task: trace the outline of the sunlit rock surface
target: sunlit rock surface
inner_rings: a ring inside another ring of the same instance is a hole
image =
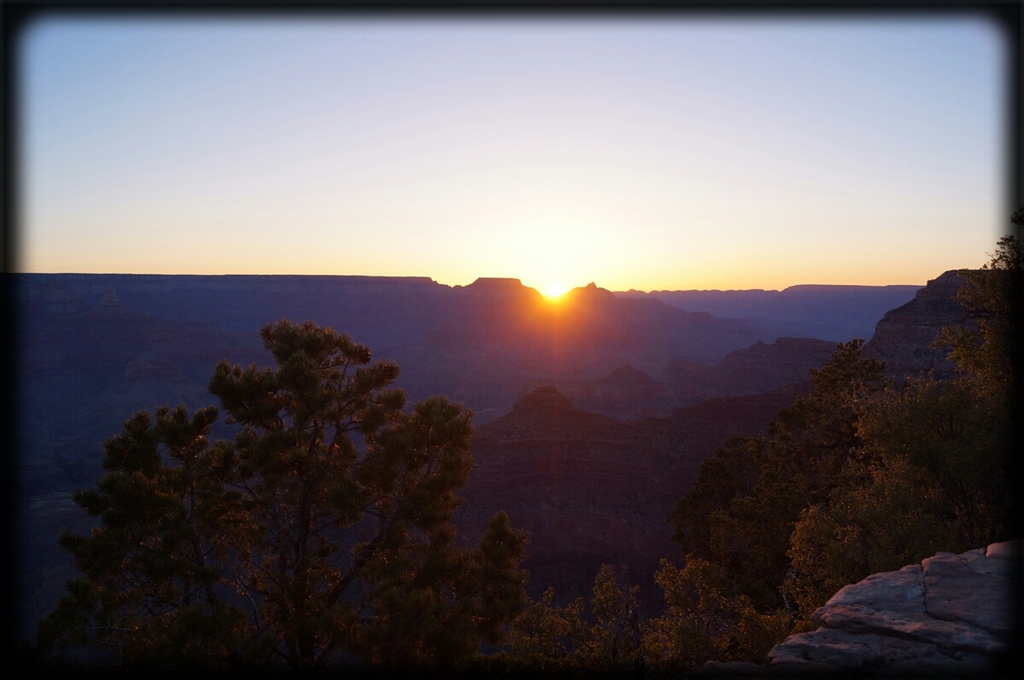
[[[813,615],[814,631],[791,636],[771,650],[765,672],[850,671],[902,674],[913,673],[973,674],[999,672],[1014,640],[1013,588],[1019,568],[1019,541],[1010,541],[958,554],[943,552],[897,571],[875,574],[858,583],[844,587]]]

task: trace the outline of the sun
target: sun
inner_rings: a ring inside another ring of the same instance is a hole
[[[556,301],[564,295],[570,289],[559,282],[549,284],[543,288],[542,293],[547,300],[551,301]]]

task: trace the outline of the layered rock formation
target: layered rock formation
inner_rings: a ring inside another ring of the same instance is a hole
[[[37,601],[22,614],[29,623],[53,605],[46,575],[69,565],[69,555],[53,548],[66,518],[78,512],[62,493],[63,506],[53,493],[87,487],[99,476],[102,444],[134,410],[183,403],[194,409],[216,401],[204,389],[217,359],[269,365],[258,335],[259,326],[280,317],[314,321],[348,333],[374,350],[374,358],[396,359],[403,369],[398,381],[413,400],[440,392],[475,409],[477,469],[466,491],[465,526],[480,528],[493,510],[505,508],[534,534],[530,565],[535,589],[546,583],[564,586],[564,594],[586,594],[600,562],[620,563],[640,579],[649,578],[658,558],[676,550],[664,518],[693,481],[698,465],[732,433],[755,434],[791,401],[801,386],[761,395],[696,402],[725,394],[747,393],[793,382],[826,357],[831,342],[800,340],[753,344],[768,338],[748,323],[675,308],[656,299],[621,299],[594,285],[576,289],[555,305],[514,279],[482,279],[468,286],[447,287],[426,278],[285,276],[31,275],[17,275],[17,463],[22,525],[47,528],[24,532],[20,563],[26,590]],[[515,400],[540,385],[577,386],[575,409],[549,394],[539,409],[526,407],[492,429],[478,427],[509,413]],[[805,314],[831,338],[843,314],[839,303],[830,314],[820,305]],[[590,410],[636,421],[625,423],[582,412]],[[812,290],[821,301],[836,291]],[[227,435],[218,424],[214,438]]]
[[[669,417],[679,406],[697,404],[713,398],[767,393],[791,385],[809,383],[809,369],[816,368],[829,359],[837,343],[809,338],[779,338],[773,343],[757,342],[749,347],[728,353],[719,363],[713,366],[684,359],[673,359],[654,377],[630,365],[618,368],[605,377],[589,381],[563,380],[535,381],[531,388],[550,385],[571,399],[578,408],[620,420],[639,421],[644,419]]]
[[[398,382],[415,396],[440,391],[473,407],[481,424],[500,416],[526,390],[542,385],[599,380],[625,365],[653,376],[674,358],[681,358],[712,363],[720,360],[730,351],[750,346],[761,337],[752,328],[736,320],[714,318],[704,313],[688,313],[654,300],[617,299],[610,292],[592,285],[571,291],[554,303],[514,279],[480,279],[471,285],[452,289],[450,307],[436,318],[436,327],[424,335],[421,341],[397,349],[388,357],[396,359],[404,370]]]
[[[677,360],[670,362],[661,374],[671,386],[674,394],[680,400],[699,401],[718,396],[754,394],[768,392],[788,385],[809,382],[809,369],[816,368],[827,361],[836,347],[836,343],[818,339],[779,337],[772,343],[758,342],[744,349],[732,351],[713,367]]]
[[[1019,541],[1010,541],[958,554],[943,552],[897,571],[875,574],[858,583],[844,587],[813,614],[814,631],[790,636],[770,652],[766,668],[745,664],[711,664],[705,669],[748,673],[855,672],[859,674],[991,674],[1004,671],[1015,637],[1017,618],[1014,587],[1019,576]]]
[[[457,517],[461,539],[470,544],[477,542],[488,518],[500,509],[509,512],[513,525],[531,532],[524,568],[530,571],[529,593],[537,598],[548,586],[555,586],[559,602],[590,594],[594,577],[602,564],[611,563],[625,572],[626,579],[641,586],[646,611],[654,611],[665,604],[660,590],[654,586],[653,575],[662,557],[680,558],[667,517],[696,477],[698,466],[732,434],[752,435],[765,428],[782,407],[789,405],[803,388],[797,386],[767,394],[717,399],[678,409],[671,417],[626,423],[575,408],[571,400],[551,387],[538,389],[520,400],[509,414],[477,429],[473,440],[474,470],[461,494],[466,499]]]
[[[616,294],[622,297],[649,297],[689,311],[704,311],[718,317],[739,319],[763,332],[766,341],[778,337],[814,337],[836,342],[845,342],[855,338],[869,338],[879,318],[887,311],[906,303],[921,286],[903,285],[877,286],[799,285],[780,290],[725,290],[654,291],[647,293],[633,290]]]
[[[874,334],[864,347],[864,356],[879,359],[886,362],[888,372],[898,378],[930,372],[937,378],[943,379],[953,377],[955,366],[947,360],[948,349],[931,347],[943,326],[963,324],[967,321],[967,311],[953,299],[963,281],[956,271],[947,271],[936,279],[929,281],[926,287],[918,291],[913,300],[897,308],[887,312],[877,324]]]

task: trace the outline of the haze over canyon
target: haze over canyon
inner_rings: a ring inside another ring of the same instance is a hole
[[[950,370],[939,352],[928,348],[940,326],[962,315],[951,299],[958,277],[950,271],[926,286],[797,286],[783,290],[612,292],[590,284],[551,301],[514,279],[480,279],[470,285],[449,287],[425,278],[318,276],[206,276],[27,274],[16,276],[18,304],[17,352],[20,566],[26,598],[18,621],[22,636],[29,636],[36,620],[53,606],[74,566],[54,538],[62,530],[86,531],[91,522],[70,500],[70,491],[90,486],[100,474],[103,444],[133,412],[166,404],[200,408],[216,401],[205,389],[217,360],[262,366],[272,362],[257,333],[263,324],[281,318],[329,326],[372,348],[374,359],[393,359],[402,368],[396,384],[407,391],[410,402],[441,392],[473,409],[475,468],[461,494],[466,500],[456,516],[466,542],[475,541],[488,516],[503,508],[530,536],[526,563],[533,597],[554,584],[562,601],[587,592],[601,563],[615,563],[641,585],[645,605],[656,609],[660,596],[650,580],[660,557],[679,557],[666,517],[695,479],[698,466],[732,434],[755,435],[808,386],[808,371],[825,361],[838,342],[870,337],[864,354],[885,359],[895,374]],[[212,435],[228,437],[231,427],[220,422]]]

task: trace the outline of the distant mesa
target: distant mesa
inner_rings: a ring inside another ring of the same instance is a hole
[[[569,291],[566,295],[567,299],[594,301],[598,300],[603,301],[615,300],[615,294],[608,290],[597,286],[593,281],[584,287],[577,287]]]
[[[480,277],[467,286],[454,286],[453,291],[457,293],[462,300],[472,300],[502,303],[503,302],[510,302],[518,305],[527,302],[538,302],[542,299],[542,295],[534,289],[523,285],[518,278],[502,278]]]
[[[575,410],[575,406],[570,398],[562,394],[553,386],[543,386],[528,394],[513,405],[513,413],[520,416],[525,415],[541,416],[568,413]]]
[[[518,278],[481,277],[461,290],[472,294],[477,297],[513,299],[527,297],[538,299],[544,296],[535,289],[524,285]],[[568,291],[561,297],[565,300],[590,303],[598,301],[607,302],[615,299],[615,294],[606,289],[599,287],[592,281],[586,287],[577,287]]]
[[[795,338],[779,337],[772,343],[757,342],[744,349],[730,352],[716,365],[712,367],[697,362],[675,359],[669,362],[658,376],[670,386],[678,400],[691,403],[714,397],[769,392],[789,385],[807,383],[809,379],[809,370],[817,368],[827,360],[836,347],[834,342],[809,338]]]
[[[719,364],[718,369],[724,371],[748,369],[768,370],[783,366],[787,368],[794,366],[798,367],[797,375],[806,374],[806,368],[814,368],[827,360],[836,347],[836,343],[830,341],[811,338],[799,338],[779,337],[772,343],[765,343],[760,340],[750,347],[728,353]]]
[[[655,299],[689,312],[706,312],[717,318],[740,319],[757,329],[765,340],[781,337],[818,338],[835,342],[845,342],[855,338],[869,338],[882,315],[912,299],[921,285],[861,286],[828,285],[796,285],[781,290],[715,290],[653,291],[649,293],[634,290],[616,293],[620,298]]]
[[[524,287],[520,279],[507,277],[478,277],[475,281],[467,286],[482,289],[516,289]]]
[[[656,380],[646,373],[629,365],[615,369],[607,377],[594,381],[601,385],[615,387],[621,389],[650,388],[658,387],[661,383]]]
[[[482,293],[486,292],[503,293],[517,291],[527,288],[522,284],[520,279],[514,278],[488,277],[479,277],[464,289]]]

